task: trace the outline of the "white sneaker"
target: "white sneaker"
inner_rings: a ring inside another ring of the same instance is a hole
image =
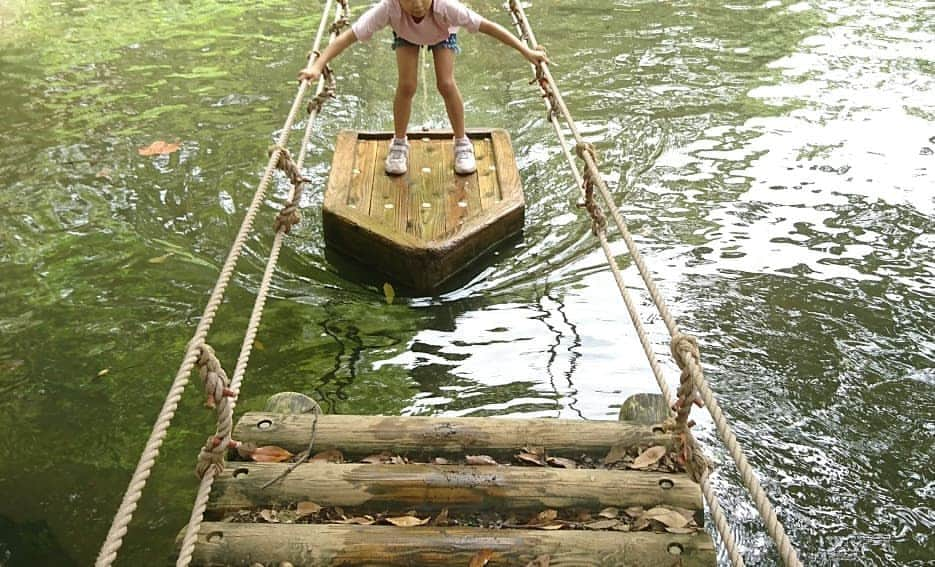
[[[401,140],[394,137],[391,143],[385,162],[385,172],[392,175],[402,175],[406,173],[408,168],[407,161],[408,163],[409,143],[405,138]]]
[[[456,173],[460,175],[470,174],[476,172],[476,163],[473,146],[470,140],[456,140],[454,148],[454,159],[455,163],[454,168]]]

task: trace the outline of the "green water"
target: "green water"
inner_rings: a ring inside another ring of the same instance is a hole
[[[930,565],[935,555],[935,417],[935,286],[935,14],[929,2],[822,0],[799,2],[595,2],[533,2],[526,8],[539,40],[549,47],[557,79],[580,129],[600,152],[602,169],[681,328],[699,336],[708,377],[806,565]],[[186,1],[0,1],[0,432],[0,565],[84,565],[94,560],[244,213],[295,91],[294,76],[312,42],[321,3]],[[337,60],[339,98],[330,103],[312,141],[302,223],[287,240],[237,410],[261,409],[267,396],[283,389],[309,392],[330,412],[612,419],[627,394],[657,390],[602,255],[574,203],[577,193],[522,58],[487,38],[464,33],[457,72],[470,125],[509,128],[525,185],[528,214],[523,240],[508,246],[444,296],[384,301],[379,277],[325,254],[319,208],[335,135],[341,129],[389,129],[395,72],[386,34]],[[215,428],[195,386],[189,386],[119,557],[124,565],[161,563],[188,516],[197,482],[192,474],[198,447]],[[270,222],[289,189],[281,180],[273,187],[208,340],[232,369],[271,239]],[[715,480],[749,565],[776,565],[777,557],[705,417],[697,409],[701,439],[720,467]],[[664,325],[653,313],[621,244],[615,245],[671,384],[676,380]],[[446,114],[430,82],[415,100],[413,126],[445,127]],[[136,149],[158,140],[182,142],[171,156],[141,157]],[[510,18],[498,2],[475,0],[472,7],[507,27]]]

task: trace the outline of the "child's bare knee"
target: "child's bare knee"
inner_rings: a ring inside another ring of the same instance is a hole
[[[451,95],[456,95],[458,92],[458,88],[456,82],[453,77],[449,78],[438,78],[436,81],[436,86],[438,91],[443,97],[447,97]]]
[[[417,82],[402,82],[397,85],[396,92],[396,96],[402,98],[409,99],[413,98],[416,92],[417,88]]]

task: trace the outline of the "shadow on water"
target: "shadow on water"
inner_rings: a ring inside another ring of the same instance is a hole
[[[935,140],[933,20],[922,2],[849,0],[676,2],[536,2],[527,9],[583,138],[596,145],[603,174],[681,328],[700,337],[706,372],[806,565],[928,565],[935,554],[933,492],[935,264]],[[66,0],[53,2],[0,2],[0,184],[0,430],[8,432],[0,446],[0,564],[90,564],[99,548],[261,174],[267,148],[286,112],[320,7],[294,2],[150,2]],[[382,278],[323,245],[320,205],[337,131],[389,129],[395,76],[387,35],[354,47],[336,63],[339,91],[318,124],[304,168],[313,181],[303,197],[303,221],[286,240],[237,405],[238,412],[262,409],[269,394],[286,390],[307,392],[338,413],[555,417],[612,420],[627,394],[657,390],[602,255],[574,203],[578,195],[523,58],[479,34],[462,34],[458,78],[469,125],[509,128],[526,195],[525,235],[485,257],[431,297],[399,289],[387,305]],[[191,471],[198,448],[215,425],[191,387],[182,401],[120,555],[122,565],[161,563],[189,513],[196,485]],[[208,339],[228,369],[237,358],[271,238],[269,226],[289,188],[278,180],[271,188]],[[776,565],[776,555],[729,465],[719,468],[715,480],[750,565]],[[611,244],[671,385],[678,371],[667,357],[668,337],[622,244]],[[434,94],[429,63],[411,123],[447,127],[444,106]],[[697,412],[704,443],[720,464],[728,461],[701,412]],[[159,139],[182,144],[172,155],[145,157],[137,151]],[[474,0],[472,7],[509,28],[501,2]]]
[[[453,300],[472,293],[472,284],[478,281],[483,275],[491,270],[491,265],[501,261],[507,261],[517,256],[520,252],[519,246],[523,241],[523,234],[519,233],[502,241],[460,269],[431,291],[413,289],[395,281],[353,258],[326,245],[324,247],[324,257],[334,269],[337,275],[350,284],[375,289],[382,293],[386,283],[392,286],[394,296],[402,300],[411,299],[420,301],[443,302]]]

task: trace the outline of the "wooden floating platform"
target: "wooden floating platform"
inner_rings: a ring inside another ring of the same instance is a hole
[[[519,174],[507,131],[498,129],[469,131],[477,162],[477,171],[469,176],[454,173],[452,132],[438,131],[410,134],[409,172],[401,176],[390,176],[384,172],[384,162],[393,133],[344,131],[338,133],[332,166],[324,198],[323,215],[324,234],[327,245],[389,276],[391,282],[421,292],[430,292],[485,253],[522,230],[524,219],[524,201]]]
[[[321,415],[315,425],[314,453],[324,452],[328,459],[308,461],[264,488],[288,468],[289,464],[230,461],[216,478],[193,557],[192,565],[321,565],[466,566],[479,557],[488,558],[486,565],[556,565],[713,566],[717,562],[713,541],[702,528],[669,529],[638,515],[679,514],[689,526],[703,526],[703,503],[700,487],[683,472],[628,470],[600,465],[608,454],[636,456],[650,446],[672,447],[672,436],[649,424],[541,419],[457,418]],[[258,446],[275,445],[296,453],[309,447],[314,417],[310,414],[258,412],[245,414],[235,427],[234,438]],[[580,467],[529,466],[529,453],[571,459]]]

